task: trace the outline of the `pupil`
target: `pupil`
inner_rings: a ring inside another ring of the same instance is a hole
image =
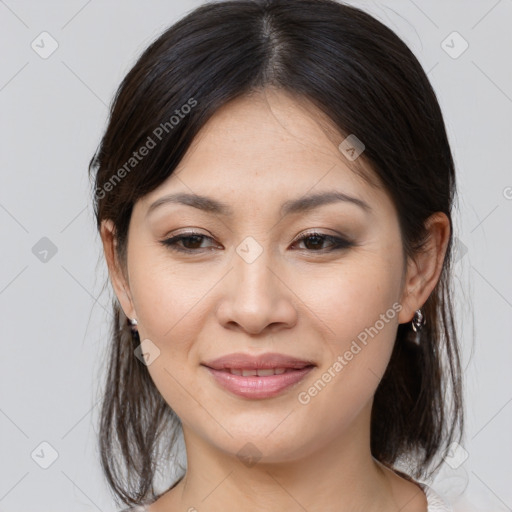
[[[198,241],[200,246],[202,236],[196,235],[192,235],[187,237],[183,240],[183,241],[187,247],[188,248],[197,248],[194,244],[195,241],[196,245]],[[193,241],[191,242],[193,246],[194,247],[188,247],[189,244],[190,246],[190,241]]]
[[[316,247],[318,247],[319,243],[321,246],[322,240],[319,236],[315,235],[311,235],[313,236],[309,236],[306,240],[306,245],[308,242],[308,240],[312,240],[312,239],[316,241],[316,243],[313,243],[313,248]]]

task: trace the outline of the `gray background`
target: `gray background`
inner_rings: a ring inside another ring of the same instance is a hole
[[[106,124],[108,106],[118,85],[141,51],[164,29],[201,1],[30,1],[0,0],[0,42],[3,57],[0,69],[1,148],[0,225],[1,232],[0,313],[4,351],[0,363],[0,511],[110,511],[115,509],[100,470],[96,445],[98,404],[110,314],[110,292],[101,292],[107,274],[93,220],[87,166]],[[467,403],[467,429],[465,441],[445,464],[433,488],[457,502],[456,511],[512,511],[512,379],[510,369],[512,358],[512,282],[511,263],[512,175],[510,163],[512,99],[511,35],[512,0],[460,2],[405,0],[381,2],[354,2],[397,32],[411,48],[427,72],[441,103],[458,172],[459,202],[455,217],[458,257],[456,268],[457,318],[462,333]],[[34,40],[39,52],[51,50],[50,36],[39,36],[46,30],[59,45],[55,52],[45,59],[30,46]],[[464,42],[452,33],[456,31],[470,46],[460,55]]]

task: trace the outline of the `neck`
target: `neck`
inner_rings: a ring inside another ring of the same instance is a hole
[[[296,457],[292,453],[287,461],[270,461],[256,446],[257,442],[245,445],[245,452],[255,456],[262,455],[259,461],[238,457],[236,453],[227,453],[219,449],[184,426],[184,437],[187,450],[187,473],[181,482],[172,490],[173,502],[178,510],[207,510],[211,512],[237,510],[252,512],[270,510],[338,512],[342,510],[359,511],[395,510],[393,494],[389,478],[384,469],[371,457],[369,432],[371,403],[341,436],[334,433],[331,440],[313,447],[298,446]]]

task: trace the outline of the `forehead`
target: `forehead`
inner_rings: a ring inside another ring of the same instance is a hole
[[[284,162],[318,161],[318,168],[328,160],[334,163],[343,163],[348,171],[347,160],[338,147],[344,137],[323,112],[316,108],[306,98],[294,96],[285,91],[270,88],[256,91],[231,101],[218,110],[209,120],[196,137],[187,155],[188,160],[208,157],[213,163],[220,158],[245,162],[244,168],[250,167],[261,161],[268,165],[270,160],[276,162],[275,168]],[[351,168],[361,167],[360,163],[356,161],[351,163]],[[182,162],[183,166],[188,162],[186,157]]]
[[[168,180],[145,198],[146,208],[164,194],[177,191],[219,197],[226,202],[242,202],[249,197],[259,196],[261,209],[262,204],[276,200],[282,203],[291,197],[332,189],[336,189],[369,202],[375,193],[382,193],[359,175],[361,167],[371,176],[373,171],[360,162],[349,161],[340,150],[338,146],[345,136],[336,131],[324,115],[308,103],[280,90],[269,89],[237,98],[220,108],[201,129],[182,160]]]

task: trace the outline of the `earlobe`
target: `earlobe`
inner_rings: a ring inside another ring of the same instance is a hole
[[[115,294],[121,307],[128,318],[136,317],[132,299],[128,284],[123,274],[122,269],[117,256],[117,240],[115,234],[115,227],[112,220],[107,219],[101,222],[100,234],[102,241],[105,259],[107,264],[110,280]]]
[[[416,310],[420,309],[425,303],[438,282],[442,270],[450,235],[450,222],[447,216],[441,212],[436,212],[427,219],[426,226],[428,233],[428,237],[424,246],[421,251],[408,261],[407,273],[401,302],[402,308],[399,317],[399,323],[406,323],[412,321]]]
[[[419,301],[418,297],[421,293],[422,283],[422,278],[418,263],[416,259],[409,259],[408,261],[406,277],[401,299],[400,302],[402,308],[399,315],[399,324],[411,322],[414,315],[415,311],[421,307],[424,303]]]

